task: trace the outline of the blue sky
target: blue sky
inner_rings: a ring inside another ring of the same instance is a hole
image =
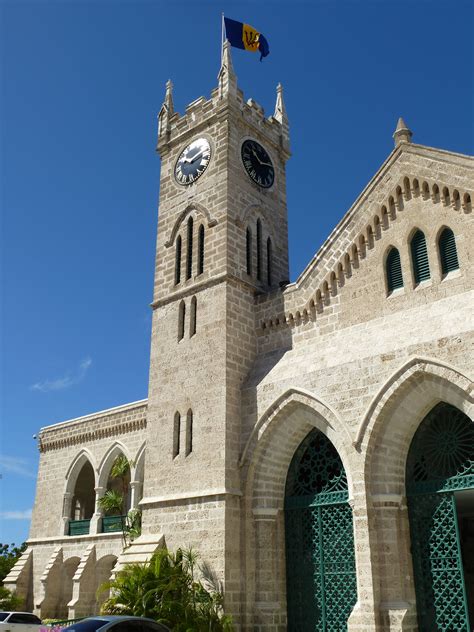
[[[28,515],[33,505],[38,454],[33,436],[40,427],[147,396],[153,269],[160,161],[155,153],[156,121],[167,78],[173,79],[175,106],[182,113],[187,103],[212,91],[219,68],[221,12],[259,28],[269,41],[271,55],[260,64],[257,55],[233,49],[233,60],[240,87],[272,114],[277,82],[282,81],[290,121],[293,156],[288,164],[288,198],[291,274],[294,280],[393,148],[392,133],[401,114],[414,132],[414,142],[465,153],[473,150],[473,10],[470,2],[460,0],[336,1],[263,0],[259,2],[66,0],[0,1],[1,127],[1,253],[2,261],[1,328],[0,542],[20,542],[28,536]]]

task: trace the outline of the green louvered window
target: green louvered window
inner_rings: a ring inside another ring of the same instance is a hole
[[[389,253],[387,257],[386,265],[387,283],[389,294],[395,290],[403,287],[403,280],[400,257],[399,251],[395,248],[392,248]]]
[[[411,241],[411,253],[414,273],[415,283],[417,284],[430,278],[430,272],[425,235],[421,230],[417,230]]]
[[[459,269],[459,265],[455,240],[454,234],[452,230],[446,227],[441,234],[439,240],[439,248],[442,272],[444,275],[454,270]]]

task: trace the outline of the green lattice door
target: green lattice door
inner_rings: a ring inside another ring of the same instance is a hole
[[[341,632],[347,630],[347,620],[357,600],[352,511],[348,501],[347,480],[341,460],[334,447],[322,433],[314,429],[306,438],[295,453],[288,474],[285,499],[287,576],[288,632]]]
[[[417,605],[419,632],[471,632],[457,517],[455,491],[474,488],[474,425],[469,418],[457,409],[442,402],[436,406],[423,421],[413,439],[407,462],[407,491]]]

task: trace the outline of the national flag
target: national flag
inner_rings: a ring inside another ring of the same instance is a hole
[[[260,61],[269,54],[269,46],[265,37],[250,25],[224,17],[226,37],[229,41],[231,46],[253,52],[259,51],[261,56]]]

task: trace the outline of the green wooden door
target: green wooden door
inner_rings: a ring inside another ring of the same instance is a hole
[[[419,632],[471,632],[470,626],[454,491],[474,488],[474,425],[469,418],[456,408],[441,402],[429,414],[421,424],[412,441],[407,462],[407,491],[410,525],[412,554],[416,592]]]
[[[342,462],[334,447],[321,432],[313,430],[296,451],[289,471],[286,489],[286,539],[288,628],[289,632],[341,632],[347,630],[347,620],[357,600],[352,510],[348,502],[347,482]]]

